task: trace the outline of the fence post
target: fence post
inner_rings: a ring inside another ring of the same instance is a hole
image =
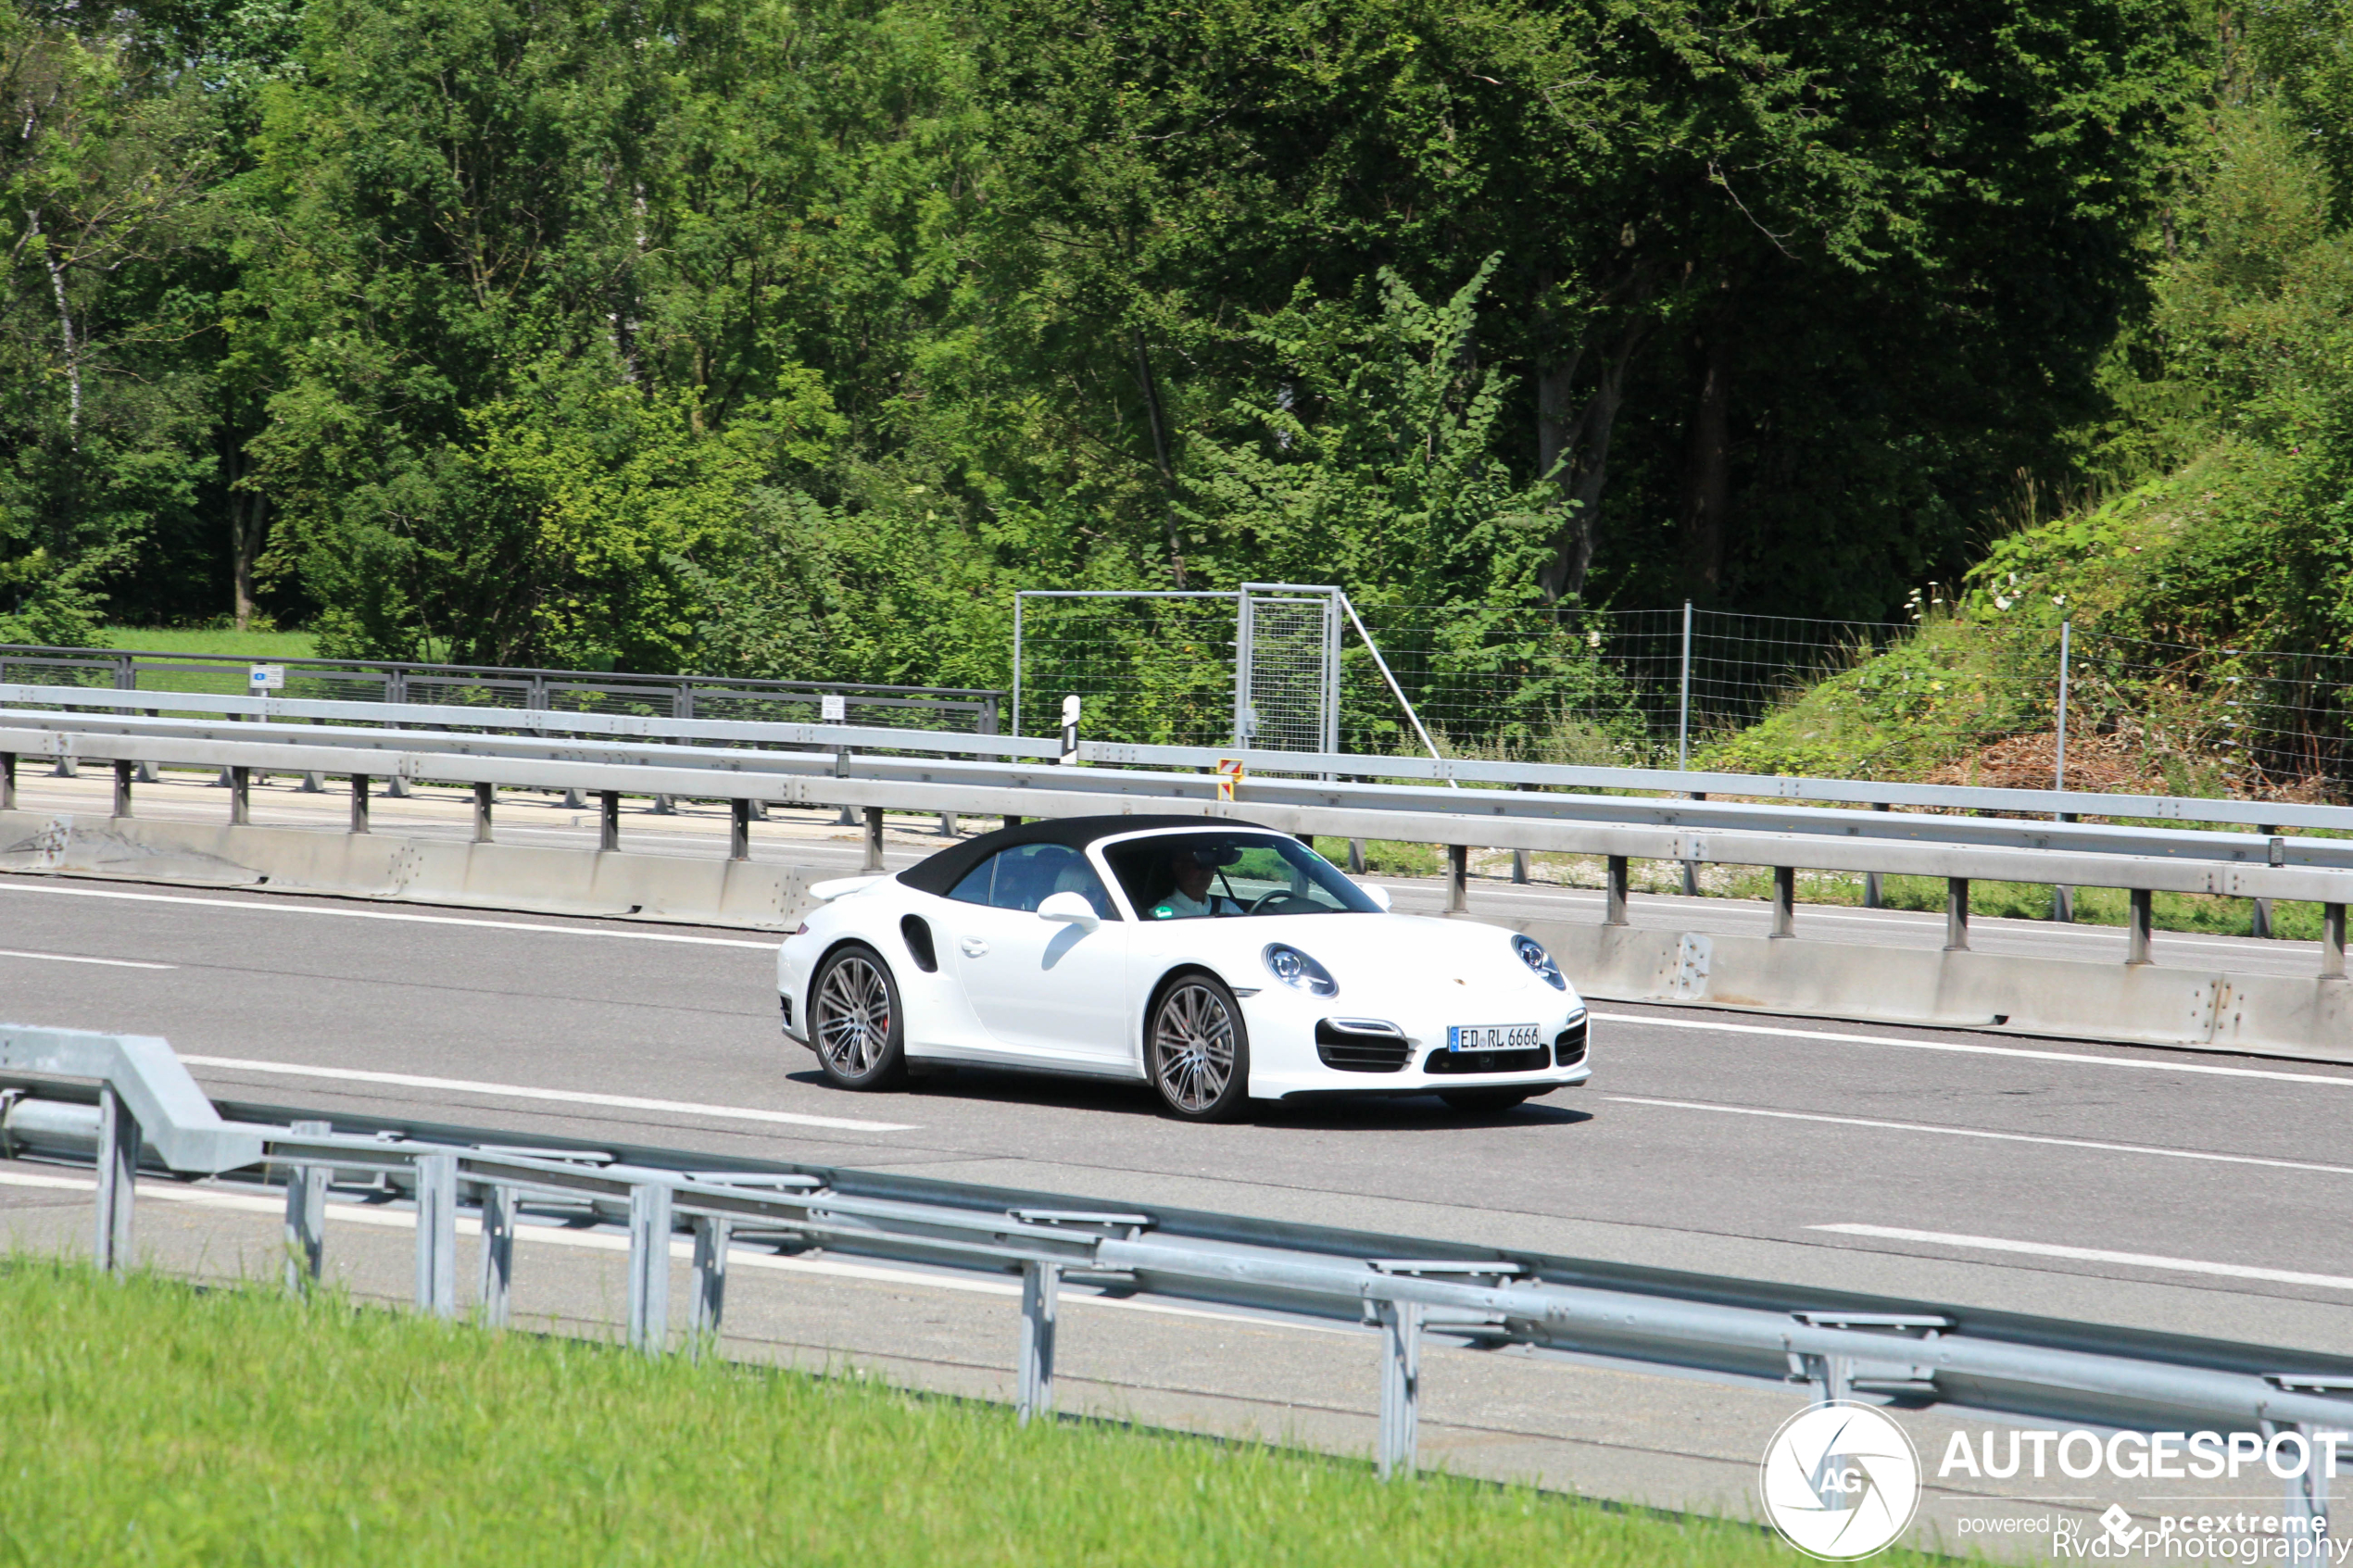
[[[1678,770],[1688,770],[1688,742],[1693,606],[1688,598],[1683,607],[1678,733]]]
[[[2061,630],[2056,733],[2055,793],[2064,793],[2066,786],[2066,748],[2070,669],[2071,621],[2063,620]]]
[[[694,1219],[694,1282],[690,1326],[698,1351],[704,1341],[716,1339],[722,1324],[732,1222],[724,1216],[702,1215]]]
[[[1023,1324],[1017,1368],[1017,1409],[1019,1424],[1026,1424],[1033,1416],[1044,1414],[1051,1409],[1060,1263],[1035,1260],[1024,1263],[1022,1303]]]
[[[1965,878],[1947,878],[1946,936],[1944,951],[1969,951],[1969,881]]]
[[[651,1356],[666,1350],[673,1197],[671,1186],[661,1183],[640,1183],[631,1187],[627,1339],[631,1348]]]
[[[1010,694],[1011,714],[1011,736],[1019,737],[1021,734],[1021,703],[1023,652],[1023,592],[1017,590],[1013,603],[1013,636],[1012,682]]]
[[[1383,1332],[1379,1413],[1378,1476],[1385,1482],[1401,1474],[1412,1475],[1416,1461],[1419,1336],[1424,1308],[1418,1301],[1381,1300],[1373,1304]]]
[[[325,1206],[327,1191],[333,1173],[331,1165],[304,1164],[289,1167],[284,1229],[286,1287],[290,1294],[306,1295],[321,1275],[323,1259]],[[323,1121],[296,1121],[288,1128],[295,1136],[324,1136],[332,1131],[331,1123]]]
[[[2153,922],[2153,892],[2145,888],[2130,889],[2130,913],[2128,919],[2128,966],[2148,965],[2153,961],[2150,949]]]
[[[520,1192],[497,1183],[480,1184],[480,1236],[478,1297],[484,1326],[503,1329],[510,1322],[513,1251]]]
[[[447,1319],[456,1316],[455,1248],[456,1239],[457,1156],[451,1152],[419,1156],[415,1162],[417,1241],[415,1265],[415,1294],[418,1310],[427,1314]]]
[[[136,1170],[142,1145],[141,1126],[108,1082],[100,1085],[97,1148],[94,1263],[102,1272],[121,1274],[132,1267]]]

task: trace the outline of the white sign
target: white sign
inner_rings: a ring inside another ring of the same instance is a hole
[[[1801,1551],[1828,1561],[1850,1561],[1872,1555],[1893,1543],[1910,1524],[1921,1492],[1921,1464],[1908,1436],[1876,1407],[1841,1401],[1814,1406],[1787,1421],[1769,1443],[1760,1471],[1760,1492],[1767,1515],[1781,1535]]]
[[[846,701],[843,696],[836,695],[821,696],[821,722],[837,723],[846,721]]]
[[[1081,698],[1074,694],[1064,696],[1062,707],[1062,724],[1066,727],[1076,725],[1080,721],[1081,707]]]
[[[283,666],[256,663],[249,667],[249,689],[255,691],[275,690],[283,689],[285,684],[285,671]]]

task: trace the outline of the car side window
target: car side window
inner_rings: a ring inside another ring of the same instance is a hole
[[[1062,845],[1036,844],[1013,847],[987,859],[964,876],[948,895],[953,900],[1033,913],[1045,899],[1056,892],[1074,891],[1085,897],[1101,920],[1119,919],[1107,890],[1082,852]]]

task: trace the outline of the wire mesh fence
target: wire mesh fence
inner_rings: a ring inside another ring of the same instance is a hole
[[[2121,754],[2137,763],[2138,785],[2173,792],[2339,800],[2353,793],[2353,656],[2210,647],[2077,632],[2071,648],[2070,773],[2080,778],[2106,754]]]

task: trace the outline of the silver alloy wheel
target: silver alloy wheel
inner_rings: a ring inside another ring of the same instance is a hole
[[[854,1081],[872,1073],[888,1046],[893,1022],[889,988],[876,965],[853,952],[837,960],[827,971],[814,1007],[814,1033],[826,1063],[844,1077]]]
[[[1164,1096],[1182,1112],[1198,1115],[1213,1108],[1227,1090],[1235,1065],[1235,1022],[1227,1000],[1217,990],[1197,980],[1178,984],[1164,997],[1155,1015],[1153,1035],[1155,1079]]]

